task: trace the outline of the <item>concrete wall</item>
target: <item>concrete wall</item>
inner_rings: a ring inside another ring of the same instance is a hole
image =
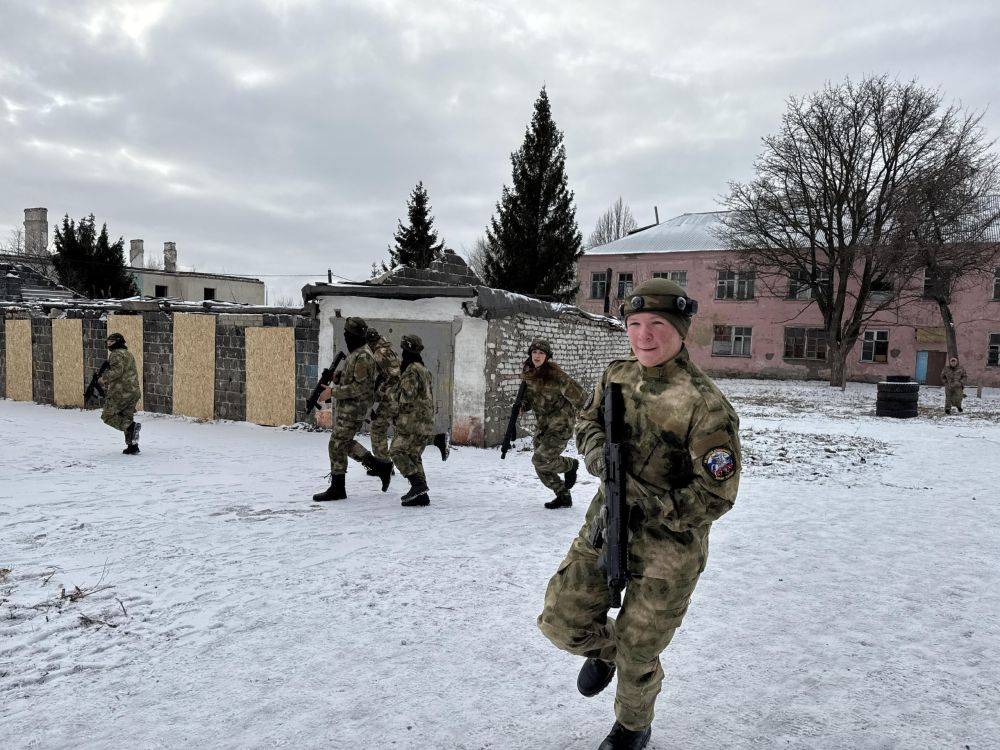
[[[157,285],[167,286],[167,296],[188,301],[201,301],[205,299],[204,292],[205,287],[216,289],[216,300],[254,305],[265,305],[265,284],[260,281],[247,281],[190,272],[172,273],[160,270],[148,269],[130,269],[143,296],[154,297]]]

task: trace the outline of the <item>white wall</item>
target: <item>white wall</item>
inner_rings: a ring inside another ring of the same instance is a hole
[[[204,287],[214,288],[216,293],[215,300],[260,305],[265,304],[264,283],[257,281],[247,281],[198,275],[193,273],[173,274],[163,271],[149,269],[132,272],[140,289],[140,294],[154,298],[156,285],[168,286],[167,296],[195,302],[204,300]]]

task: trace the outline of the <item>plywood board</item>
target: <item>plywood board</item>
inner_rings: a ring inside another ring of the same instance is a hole
[[[142,393],[144,380],[143,373],[143,321],[141,315],[128,315],[110,314],[107,319],[107,335],[114,333],[121,333],[125,338],[127,348],[134,358],[139,379],[140,389]],[[141,411],[144,407],[144,401],[142,396],[136,408]]]
[[[246,328],[246,420],[260,424],[276,426],[295,423],[295,355],[294,332],[293,328]]]
[[[931,344],[938,343],[942,344],[946,343],[946,330],[942,327],[917,327],[915,330],[916,342],[919,344]]]
[[[7,319],[5,329],[6,394],[11,400],[26,401],[32,401],[32,341],[30,320],[13,320]]]
[[[174,313],[173,318],[173,413],[196,418],[212,419],[214,415],[216,316],[190,313]]]
[[[84,407],[84,376],[83,353],[82,319],[57,319],[52,321],[53,375],[54,401],[57,406]]]

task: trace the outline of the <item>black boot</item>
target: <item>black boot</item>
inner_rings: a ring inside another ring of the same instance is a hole
[[[139,453],[138,438],[139,429],[141,425],[133,421],[126,429],[124,433],[127,447],[121,452],[126,455],[134,455]]]
[[[446,461],[450,453],[450,447],[448,441],[448,437],[447,433],[437,433],[433,440],[433,444],[439,449],[442,461]]]
[[[336,474],[331,476],[331,485],[326,491],[313,495],[313,500],[317,502],[329,501],[346,499],[347,497],[345,486],[345,474]]]
[[[615,663],[595,658],[587,658],[578,675],[577,686],[580,693],[586,697],[593,697],[600,693],[610,684],[616,671]]]
[[[613,726],[611,731],[597,750],[643,750],[647,745],[651,736],[651,727],[647,727],[641,730],[629,730],[616,721]]]
[[[401,505],[405,507],[425,506],[429,504],[428,488],[425,477],[420,474],[415,474],[407,477],[411,487],[401,498]]]
[[[561,492],[557,493],[554,499],[545,503],[544,506],[548,509],[555,509],[567,507],[572,507],[572,500],[571,495],[568,491],[564,490]]]
[[[376,468],[369,468],[366,473],[369,476],[380,476],[379,470]],[[390,469],[390,475],[394,475],[394,469]],[[380,460],[389,460],[387,459],[377,459]]]
[[[577,478],[577,474],[579,466],[579,462],[577,459],[573,459],[573,467],[565,473],[564,478],[565,489],[570,490],[575,485]]]
[[[378,477],[382,483],[381,492],[386,492],[390,483],[392,474],[394,473],[392,461],[378,458],[371,453],[362,460],[362,464],[368,471],[369,475]]]

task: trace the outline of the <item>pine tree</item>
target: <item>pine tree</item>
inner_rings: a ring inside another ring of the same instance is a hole
[[[433,228],[434,217],[430,213],[429,196],[421,181],[415,186],[407,203],[409,225],[405,226],[399,221],[395,236],[395,247],[390,247],[389,268],[401,265],[424,269],[429,268],[431,262],[441,257],[444,249],[444,242],[438,242],[437,232]]]
[[[96,299],[129,297],[138,293],[133,279],[126,269],[124,258],[124,239],[120,237],[115,243],[110,242],[106,223],[97,234],[95,217],[92,213],[77,223],[64,216],[61,228],[57,226],[55,234],[55,252],[53,261],[60,283],[88,297]]]
[[[534,113],[520,149],[511,154],[513,187],[504,186],[496,215],[492,217],[486,235],[485,282],[491,286],[525,294],[548,297],[561,301],[571,301],[578,289],[575,268],[576,261],[582,254],[582,237],[576,222],[573,192],[568,187],[565,169],[565,150],[562,133],[553,121],[547,92],[543,87],[534,106]]]

